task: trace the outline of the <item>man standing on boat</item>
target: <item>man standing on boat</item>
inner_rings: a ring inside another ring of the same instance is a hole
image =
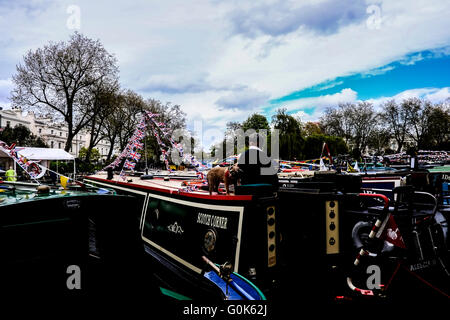
[[[8,169],[5,174],[6,178],[6,181],[10,181],[13,182],[17,181],[17,175],[15,170],[11,167],[9,167],[9,171]]]
[[[249,148],[238,157],[238,165],[241,172],[240,179],[241,177],[241,185],[260,184],[271,184],[276,191],[278,187],[278,183],[277,170],[273,164],[271,158],[260,147],[263,141],[263,136],[257,133],[255,133],[249,136]]]

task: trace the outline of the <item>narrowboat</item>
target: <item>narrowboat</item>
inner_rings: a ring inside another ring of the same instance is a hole
[[[101,172],[95,175],[85,177],[84,183],[104,188],[111,188],[120,194],[136,196],[139,203],[139,209],[135,215],[139,222],[140,238],[155,274],[164,292],[177,298],[208,299],[217,295],[217,286],[221,287],[223,298],[260,300],[265,298],[276,277],[279,236],[277,222],[278,198],[269,185],[237,186],[234,194],[209,194],[201,181],[193,178],[197,175],[180,175],[191,178],[187,180],[180,180],[178,175],[167,175],[160,177],[151,175],[133,176],[125,176],[125,181],[119,174],[110,179]],[[228,279],[220,283],[218,275],[223,275],[224,268],[228,270],[232,280],[237,286],[228,286]]]
[[[424,182],[422,173],[412,173],[402,186],[386,186],[386,190],[394,194],[391,198],[374,190],[370,193],[362,193],[363,177],[356,175],[347,175],[335,173],[317,172],[313,178],[280,180],[279,196],[280,200],[279,219],[280,231],[283,241],[280,250],[290,253],[287,270],[284,274],[292,289],[302,285],[311,297],[322,297],[325,301],[356,301],[370,299],[386,302],[392,302],[407,299],[414,301],[433,299],[433,301],[448,301],[448,286],[450,282],[448,240],[448,216],[441,214],[446,208]],[[382,271],[378,288],[367,288],[368,271],[370,266],[377,266]],[[293,251],[306,257],[306,262],[300,264],[295,262]],[[305,278],[290,277],[293,273],[310,275]],[[294,207],[289,203],[300,203],[303,205]]]
[[[135,210],[137,203],[135,198],[116,194],[113,190],[99,189],[60,190],[41,185],[25,184],[18,185],[1,183],[0,188],[0,240],[2,244],[0,248],[1,261],[0,272],[1,291],[9,296],[17,294],[22,297],[31,294],[37,299],[48,295],[57,297],[72,296],[116,295],[125,290],[131,294],[139,292],[142,288],[146,288],[145,292],[152,297],[160,297],[158,287],[152,284],[153,280],[138,268],[142,265],[143,249],[139,248],[138,227],[137,222],[126,214],[130,210]]]

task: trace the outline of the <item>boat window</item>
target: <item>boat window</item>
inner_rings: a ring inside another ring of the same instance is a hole
[[[97,231],[95,222],[90,218],[88,220],[88,226],[89,246],[89,255],[95,258],[100,258],[100,252],[97,239]]]

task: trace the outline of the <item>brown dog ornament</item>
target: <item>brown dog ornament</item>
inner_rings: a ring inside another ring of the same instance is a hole
[[[208,171],[207,178],[210,195],[211,195],[213,191],[219,193],[218,188],[221,182],[225,183],[226,194],[229,195],[229,188],[230,184],[237,185],[238,179],[238,168],[236,164],[229,167],[221,167],[217,166]]]

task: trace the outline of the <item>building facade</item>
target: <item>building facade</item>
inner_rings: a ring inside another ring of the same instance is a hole
[[[15,109],[0,110],[0,128],[10,127],[13,128],[18,125],[22,125],[26,127],[35,135],[40,137],[51,148],[64,149],[68,135],[68,127],[63,123],[57,123],[50,117],[38,117],[31,111],[25,113],[19,108],[13,108]],[[90,134],[84,130],[82,130],[74,137],[69,153],[77,158],[82,147],[88,147],[90,139]],[[108,140],[102,139],[95,148],[100,152],[102,159],[106,159],[110,148]],[[113,154],[117,152],[116,150]]]

